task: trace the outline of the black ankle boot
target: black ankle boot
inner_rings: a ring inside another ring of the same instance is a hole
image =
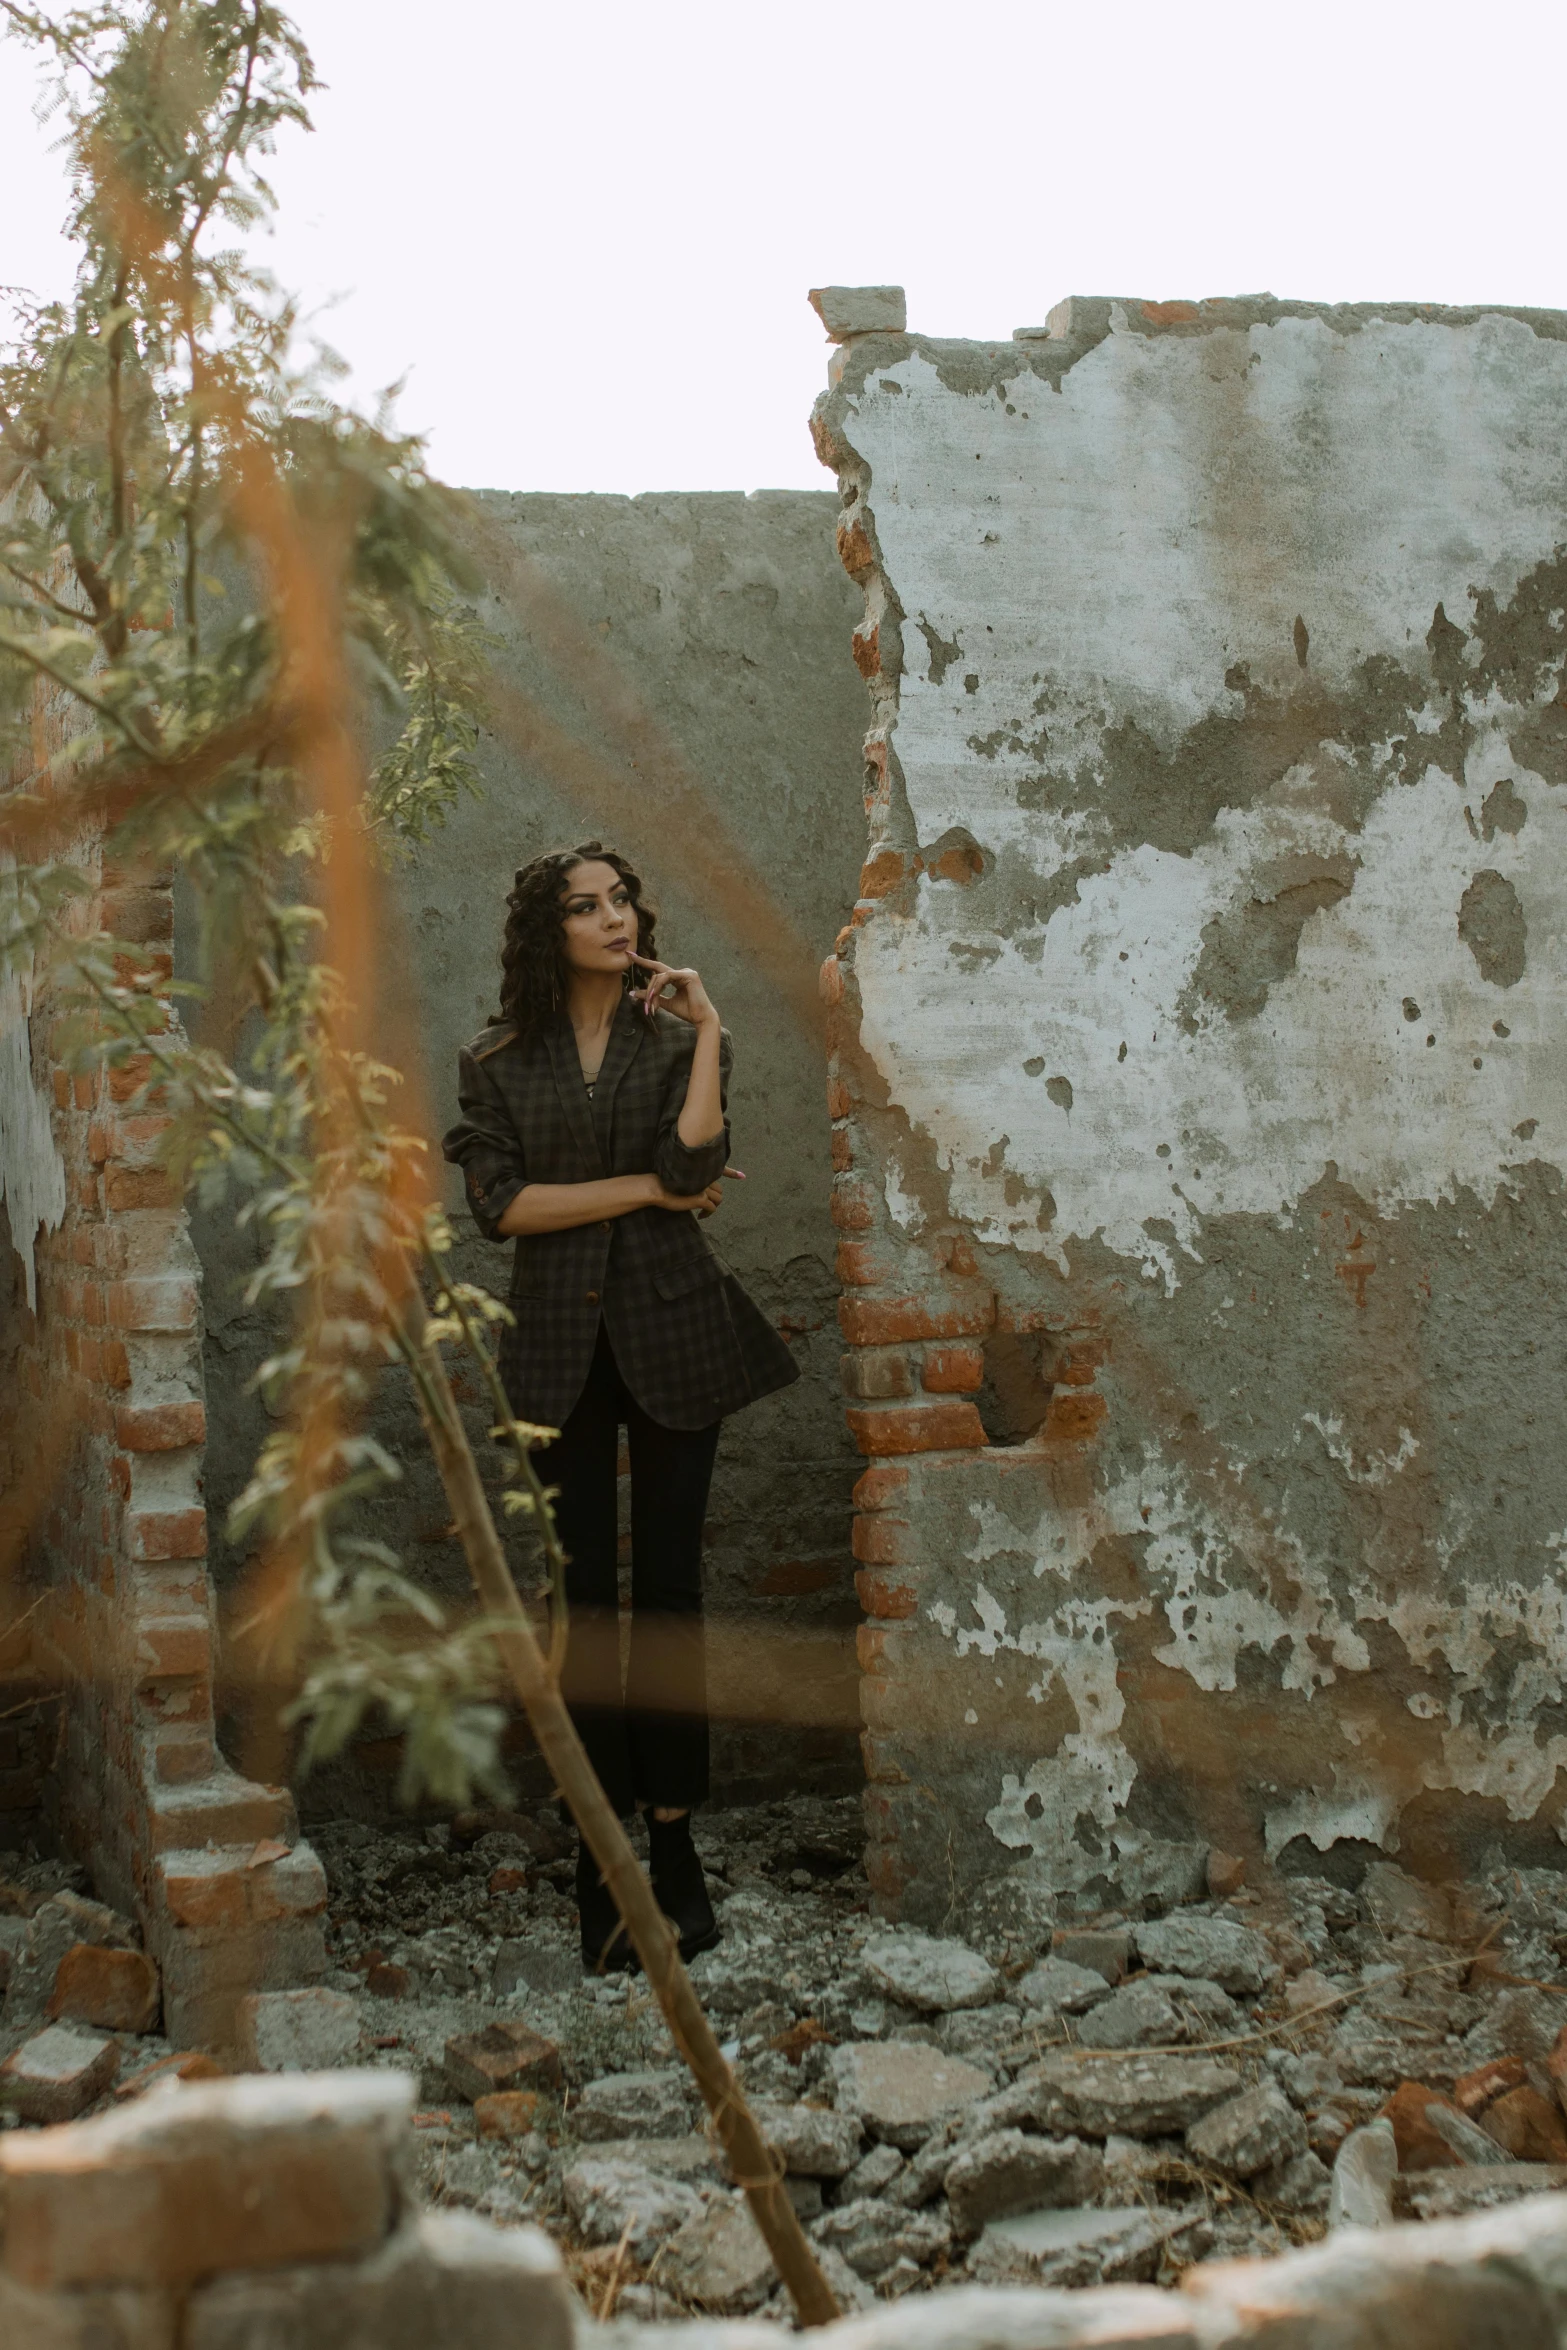
[[[597,1864],[585,1842],[579,1841],[575,1889],[578,1909],[583,1963],[586,1971],[601,1974],[620,1970],[635,1971],[638,1962],[614,1901],[602,1879]]]
[[[646,1813],[652,1886],[660,1906],[677,1931],[681,1959],[687,1960],[716,1944],[721,1935],[692,1838],[690,1813],[661,1823],[650,1810]]]

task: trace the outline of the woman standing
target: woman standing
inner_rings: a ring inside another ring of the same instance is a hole
[[[490,1240],[517,1239],[500,1368],[515,1415],[561,1432],[537,1457],[543,1481],[560,1489],[555,1512],[565,1553],[568,1630],[562,1693],[604,1788],[622,1816],[646,1811],[653,1887],[687,1958],[719,1938],[691,1829],[691,1808],[708,1794],[709,1748],[702,1621],[701,1537],[721,1418],[799,1376],[786,1346],[709,1247],[697,1225],[717,1208],[728,1167],[727,1087],[733,1048],[696,970],[669,967],[655,955],[655,913],[625,858],[593,841],[536,858],[516,874],[505,927],[500,1017],[458,1056],[461,1120],[444,1136],[444,1156],[462,1166],[475,1222]],[[584,1964],[598,1971],[633,1963],[629,1944],[590,1853],[579,1843],[576,1883]],[[632,1599],[628,1666],[622,1685],[617,1567],[616,1476],[620,1424],[627,1426],[632,1498]]]

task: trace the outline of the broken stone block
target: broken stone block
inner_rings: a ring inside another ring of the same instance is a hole
[[[726,2163],[722,2150],[704,2132],[694,2131],[679,2138],[607,2141],[595,2145],[590,2159],[601,2162],[620,2161],[663,2177],[713,2184],[726,2181]]]
[[[1453,1930],[1452,1899],[1443,1889],[1420,1882],[1389,1862],[1378,1861],[1368,1866],[1359,1890],[1360,1907],[1367,1921],[1384,1935],[1412,1935],[1438,1941],[1450,1940]]]
[[[571,2166],[561,2180],[566,2210],[587,2244],[618,2244],[624,2235],[631,2255],[640,2265],[650,2260],[656,2248],[704,2208],[696,2189],[674,2178],[660,2176],[642,2164],[624,2158],[606,2159],[586,2157]]]
[[[480,2137],[511,2141],[523,2138],[539,2126],[547,2111],[543,2097],[537,2091],[508,2091],[482,2095],[474,2100],[473,2111]]]
[[[498,1998],[510,1997],[520,1989],[551,1996],[575,1990],[582,1978],[580,1960],[571,1950],[534,1939],[503,1940],[496,1953],[491,1978],[491,1993]]]
[[[1210,1980],[1229,1993],[1255,1994],[1264,1987],[1273,1970],[1273,1958],[1263,1937],[1251,1929],[1226,1919],[1178,1915],[1137,1926],[1136,1945],[1146,1965],[1157,1972]]]
[[[883,2195],[907,2168],[904,2156],[893,2145],[881,2143],[872,2147],[866,2154],[844,2177],[841,2190],[842,2199],[846,2202]],[[943,2143],[936,2178],[937,2190],[948,2159],[947,2151]],[[853,2125],[857,2131],[859,2126],[856,2120]]]
[[[1014,2096],[1026,2100],[1038,2125],[1059,2135],[1076,2133],[1102,2138],[1114,2133],[1139,2138],[1179,2134],[1242,2088],[1242,2078],[1234,2068],[1208,2057],[1130,2054],[1053,2055],[1026,2069],[1014,2087]]]
[[[1028,2006],[1050,2014],[1080,2014],[1107,1998],[1110,1987],[1102,1971],[1074,1963],[1054,1954],[1040,1961],[1016,1983],[1015,1992]]]
[[[1309,2150],[1274,2165],[1255,2175],[1249,2183],[1251,2193],[1261,2203],[1291,2215],[1314,2216],[1326,2213],[1331,2193],[1331,2173],[1317,2155]]]
[[[473,2033],[454,2035],[444,2046],[444,2066],[454,2094],[470,2100],[497,2092],[528,2088],[555,2089],[561,2082],[560,2052],[556,2044],[518,2022],[498,2020]]]
[[[225,2067],[205,2051],[179,2051],[145,2066],[118,2082],[114,2092],[117,2101],[128,2101],[167,2081],[184,2083],[225,2078]]]
[[[1112,1988],[1124,1978],[1130,1960],[1131,1938],[1127,1929],[1097,1929],[1057,1928],[1052,1936],[1051,1955],[1076,1966],[1097,1972]]]
[[[856,2116],[867,2134],[909,2153],[922,2144],[943,2116],[984,2096],[993,2084],[989,2075],[968,2062],[912,2041],[886,2041],[852,2044],[834,2050],[831,2065],[837,2110]]]
[[[1167,1990],[1154,1978],[1146,1978],[1120,1987],[1086,2016],[1078,2034],[1082,2045],[1096,2049],[1123,2049],[1143,2045],[1169,2044],[1186,2036],[1184,2023]]]
[[[1397,2151],[1392,2124],[1384,2117],[1351,2132],[1342,2144],[1333,2167],[1328,2217],[1329,2230],[1351,2227],[1383,2227],[1393,2223],[1391,2191],[1397,2172]]]
[[[51,2018],[139,2035],[151,2032],[157,2023],[160,2001],[157,1969],[140,1950],[76,1943],[64,1954],[57,1971],[47,2010]]]
[[[358,2048],[360,2028],[359,2008],[351,1997],[319,1987],[285,1991],[266,1991],[249,1994],[238,2003],[236,2041],[242,2066],[267,2073],[304,2072],[335,2066]]]
[[[1549,2103],[1527,2082],[1504,2092],[1485,2109],[1479,2125],[1514,2162],[1567,2164],[1567,2132],[1560,2109]]]
[[[861,1960],[866,1974],[880,1991],[925,2013],[939,2013],[985,2006],[1001,1994],[1001,1979],[990,1963],[963,1943],[910,1930],[878,1936],[866,1946]]]
[[[808,297],[832,342],[841,343],[863,332],[901,334],[906,331],[906,301],[903,287],[894,286],[843,287],[831,286],[810,289]]]
[[[570,2109],[570,2120],[579,2138],[591,2142],[616,2139],[679,2137],[689,2129],[694,2103],[684,2074],[671,2070],[652,2070],[609,2075],[588,2084]]]
[[[1204,2222],[1201,2209],[1155,2210],[1134,2206],[1117,2208],[1041,2210],[991,2221],[969,2255],[969,2272],[983,2283],[1019,2283],[1076,2288],[1107,2282],[1144,2282],[1156,2276],[1164,2246],[1178,2242]]]
[[[783,2105],[760,2101],[752,2105],[760,2129],[790,2174],[831,2180],[841,2178],[858,2164],[863,2138],[857,2117],[804,2104]],[[902,2162],[895,2160],[893,2176]]]
[[[1508,2155],[1485,2129],[1444,2102],[1433,2101],[1427,2108],[1426,2117],[1430,2126],[1459,2156],[1462,2164],[1494,2167],[1507,2163]]]
[[[1396,2216],[1420,2221],[1452,2219],[1505,2206],[1548,2193],[1558,2194],[1567,2189],[1567,2166],[1504,2163],[1420,2174],[1393,2182],[1393,2205]]]
[[[810,2232],[814,2240],[837,2251],[860,2277],[874,2280],[904,2257],[923,2267],[950,2247],[953,2233],[947,2222],[877,2200],[863,2199],[837,2206],[813,2223]]]
[[[24,1925],[21,1941],[14,1954],[6,2000],[5,2022],[12,2027],[45,2018],[61,1963],[73,1945],[135,1949],[139,1940],[131,1923],[106,1906],[67,1891],[58,1893],[41,1903]]]
[[[1526,1986],[1505,1988],[1496,1999],[1490,2011],[1466,2036],[1465,2046],[1477,2061],[1508,2054],[1547,2065],[1563,2029],[1561,1999],[1547,1991]]]
[[[1211,2110],[1187,2131],[1188,2152],[1234,2179],[1243,2180],[1307,2151],[1307,2133],[1304,2119],[1273,2081],[1263,2081]]]
[[[341,2071],[327,2078],[255,2077],[184,2085],[175,2093],[145,2097],[65,2132],[11,2132],[0,2138],[0,2202],[4,2206],[0,2266],[22,2283],[41,2289],[130,2285],[183,2286],[230,2269],[356,2258],[383,2240],[399,2204],[399,2173],[412,2105],[413,2083],[397,2072]]]
[[[1242,1859],[1215,1847],[1210,1849],[1206,1857],[1204,1870],[1206,1887],[1211,1899],[1225,1899],[1240,1889],[1246,1879],[1246,1862]]]
[[[220,2276],[191,2295],[181,2350],[368,2350],[430,2350],[437,2344],[456,2350],[570,2350],[574,2339],[573,2302],[557,2248],[541,2230],[530,2226],[499,2228],[466,2211],[419,2212],[362,2261],[327,2261],[267,2273]]]
[[[976,2235],[990,2220],[1024,2211],[1086,2203],[1099,2192],[1104,2166],[1100,2155],[1075,2138],[1053,2140],[1010,2129],[991,2134],[962,2149],[946,2169],[944,2182],[955,2231],[964,2238]]]
[[[1440,2106],[1455,2114],[1460,2111],[1454,2102],[1424,2083],[1403,2081],[1381,2111],[1393,2129],[1399,2173],[1407,2174],[1421,2170],[1455,2168],[1464,2158],[1433,2124],[1431,2108]]]
[[[8,2104],[26,2121],[44,2124],[65,2123],[77,2117],[112,2085],[119,2066],[119,2049],[113,2041],[59,2024],[31,2037],[0,2068],[0,2087]]]
[[[982,1882],[970,1896],[965,1919],[966,1938],[996,1965],[1009,1970],[1024,1966],[1048,1948],[1055,1922],[1055,1891],[1034,1862],[1027,1863]]]
[[[1472,2119],[1479,2120],[1486,2108],[1507,2091],[1523,2084],[1528,2079],[1528,2069],[1523,2058],[1508,2056],[1492,2060],[1458,2077],[1453,2084],[1452,2099],[1459,2109]],[[1547,2071],[1554,2071],[1556,2057],[1554,2053],[1547,2063]]]
[[[718,2199],[683,2224],[665,2246],[657,2271],[662,2282],[682,2299],[719,2315],[740,2315],[759,2307],[778,2284],[777,2268],[742,2196]]]

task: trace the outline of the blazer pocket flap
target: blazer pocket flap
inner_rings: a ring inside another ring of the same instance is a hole
[[[717,1285],[722,1277],[722,1270],[715,1258],[704,1254],[697,1258],[654,1270],[653,1281],[659,1295],[668,1302],[704,1286]]]

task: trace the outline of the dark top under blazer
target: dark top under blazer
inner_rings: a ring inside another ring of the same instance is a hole
[[[562,1425],[584,1388],[602,1316],[622,1376],[639,1405],[657,1422],[673,1428],[701,1428],[800,1376],[786,1344],[709,1247],[695,1215],[651,1207],[562,1231],[517,1237],[509,1303],[516,1322],[502,1336],[499,1366],[516,1414],[554,1428]],[[721,1176],[729,1154],[729,1130],[693,1149],[676,1133],[697,1037],[694,1027],[661,1010],[651,1020],[627,1000],[615,1016],[591,1100],[585,1087],[573,1032],[564,1016],[524,1044],[510,1025],[490,1027],[458,1054],[461,1119],[443,1136],[443,1156],[462,1167],[472,1216],[486,1239],[500,1240],[497,1224],[511,1200],[528,1183],[565,1184],[652,1171],[672,1194],[691,1197]],[[725,1110],[733,1046],[726,1031],[721,1042],[720,1081]]]

